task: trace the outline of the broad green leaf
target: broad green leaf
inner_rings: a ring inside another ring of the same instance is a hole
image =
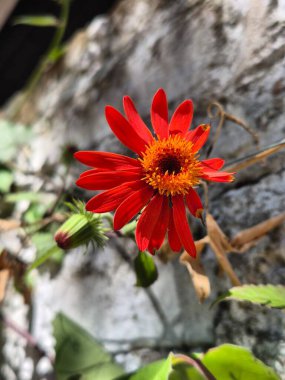
[[[13,175],[10,171],[6,170],[0,170],[0,192],[5,193],[9,192],[11,186],[13,182]]]
[[[204,355],[202,362],[212,374],[219,380],[253,380],[257,379],[268,380],[280,380],[276,373],[272,369],[256,358],[253,355],[250,351],[242,347],[229,344],[225,344],[210,350]]]
[[[248,349],[238,346],[229,344],[225,344],[209,350],[205,355],[200,356],[201,363],[205,366],[212,376],[203,375],[199,373],[197,369],[186,363],[180,363],[177,365],[174,364],[174,370],[168,380],[204,380],[210,378],[214,378],[218,380],[263,380],[280,380],[276,373],[272,369],[256,358],[253,355]]]
[[[168,358],[165,360],[161,360],[150,364],[140,369],[133,373],[121,376],[121,377],[114,379],[115,380],[168,380],[170,374],[172,370],[172,366],[171,353]]]
[[[40,27],[55,27],[59,25],[59,21],[55,16],[51,15],[43,15],[39,16],[31,15],[26,15],[24,16],[20,16],[16,18],[15,17],[14,25],[26,25]]]
[[[110,355],[104,350],[102,346],[95,341],[85,330],[62,314],[58,314],[53,322],[54,328],[54,334],[56,341],[56,347],[55,370],[57,380],[68,380],[72,379],[85,380],[112,380],[123,373],[122,369],[117,365],[113,363]]]
[[[0,162],[6,162],[12,160],[17,153],[20,146],[24,145],[29,142],[32,136],[32,130],[20,124],[13,124],[5,120],[0,120],[0,133],[1,137],[0,142]]]
[[[139,252],[137,257],[135,259],[134,264],[136,275],[136,286],[141,287],[147,287],[154,283],[157,280],[158,276],[158,272],[152,256],[145,252]]]
[[[248,301],[259,304],[274,308],[278,308],[282,309],[285,308],[285,286],[277,285],[242,285],[244,286],[233,287],[226,293],[217,299],[216,303],[217,302],[225,300],[229,300]]]

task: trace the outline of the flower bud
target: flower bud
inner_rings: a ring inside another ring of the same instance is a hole
[[[59,247],[65,250],[72,249],[91,242],[95,243],[96,246],[102,247],[104,243],[107,238],[104,234],[104,230],[101,219],[100,215],[89,213],[83,214],[74,214],[69,217],[66,221],[57,231],[54,238],[58,246]]]

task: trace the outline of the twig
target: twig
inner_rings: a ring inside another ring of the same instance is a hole
[[[219,121],[213,140],[212,144],[209,147],[207,151],[207,157],[209,156],[213,149],[219,137],[222,128],[226,119],[231,121],[238,125],[239,125],[245,130],[252,136],[254,142],[257,144],[259,143],[259,138],[256,132],[251,128],[242,120],[233,115],[230,114],[226,112],[225,111],[222,105],[218,102],[213,102],[208,105],[207,111],[210,118],[213,119],[219,117]],[[217,108],[215,113],[213,113],[213,107]]]
[[[44,357],[46,357],[50,360],[51,364],[54,364],[54,358],[49,355],[39,344],[31,334],[27,331],[23,329],[16,325],[13,321],[9,320],[6,318],[0,313],[0,320],[5,326],[5,327],[9,328],[22,337],[27,341],[28,345],[32,347],[39,353],[40,357],[46,356]]]
[[[177,354],[179,355],[175,355],[174,354],[175,358],[180,359],[190,365],[197,369],[197,371],[203,375],[207,380],[217,380],[215,376],[211,373],[201,361],[201,360],[197,358],[192,355],[188,357],[188,356],[181,354]]]
[[[252,165],[281,150],[285,148],[285,139],[284,139],[279,142],[270,145],[254,153],[248,155],[242,158],[235,160],[231,162],[225,166],[225,170],[230,171],[228,170],[234,171],[241,170]]]

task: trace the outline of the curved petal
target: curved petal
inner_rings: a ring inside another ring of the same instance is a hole
[[[187,220],[185,206],[183,196],[179,195],[172,197],[173,207],[173,216],[175,227],[181,242],[185,249],[192,257],[196,257],[196,250],[194,242],[190,228]]]
[[[167,138],[169,135],[168,124],[168,107],[166,94],[163,89],[159,89],[154,96],[151,107],[151,120],[154,131],[156,133],[157,137],[162,138],[160,139]]]
[[[193,149],[192,147],[193,152],[197,152],[205,143],[208,138],[210,131],[210,125],[208,124],[203,124],[201,125],[200,125],[192,131],[187,132],[186,135],[186,139],[187,139],[193,143]]]
[[[219,158],[213,158],[209,159],[200,161],[204,168],[208,168],[212,169],[217,170],[221,169],[224,165],[225,161],[223,159]]]
[[[200,198],[196,191],[192,188],[189,188],[189,190],[185,198],[187,206],[192,215],[198,218],[202,218],[203,208],[203,206]]]
[[[108,169],[106,170],[107,169],[103,169],[99,168],[101,169],[91,169],[84,172],[80,174],[79,178],[80,178],[94,174],[101,173],[105,171],[108,171]]]
[[[193,118],[193,104],[191,100],[186,100],[182,103],[181,103],[175,111],[172,117],[170,122],[169,129],[170,134],[176,134],[178,133],[183,135],[186,133],[190,126]]]
[[[125,171],[118,172],[110,171],[102,171],[104,172],[84,176],[79,178],[76,182],[77,186],[90,190],[106,190],[111,188],[122,184],[125,182],[130,182],[135,180],[139,180],[142,177],[140,173]]]
[[[157,222],[160,215],[161,210],[163,202],[163,196],[156,194],[149,203],[144,210],[142,214],[139,219],[137,226],[135,235],[138,248],[142,251],[146,250],[148,246],[153,232]]]
[[[154,254],[156,249],[157,251],[161,246],[164,240],[164,239],[167,229],[169,222],[169,211],[170,213],[169,202],[168,197],[163,197],[163,202],[158,220],[153,230],[150,241],[149,240],[148,251],[152,254]]]
[[[170,248],[175,252],[179,252],[181,250],[182,246],[178,235],[175,226],[173,216],[173,208],[171,208],[170,211],[169,219],[168,234],[168,240]]]
[[[153,140],[152,134],[138,113],[132,100],[129,96],[125,96],[123,99],[123,104],[125,113],[129,122],[136,131],[139,136],[145,141],[150,144]]]
[[[89,151],[79,151],[74,154],[75,158],[82,163],[88,166],[98,168],[103,168],[113,170],[127,170],[135,168],[140,167],[140,164],[138,160],[123,155],[112,153],[107,152]]]
[[[147,185],[141,189],[136,191],[126,198],[120,205],[117,209],[114,216],[114,230],[119,230],[135,216],[143,208],[153,195],[154,189]]]
[[[208,169],[204,169],[203,172],[200,176],[200,177],[209,181],[218,182],[233,182],[234,180],[234,174],[236,173],[221,172],[206,168]]]
[[[125,198],[130,196],[133,192],[143,187],[144,187],[144,183],[140,180],[139,181],[129,182],[106,191],[102,193],[95,196],[88,201],[86,205],[86,210],[99,213],[106,212],[114,210],[122,203]]]
[[[113,132],[122,143],[123,144],[130,149],[140,155],[145,151],[148,142],[143,139],[139,136],[137,132],[130,124],[121,114],[121,113],[114,108],[110,106],[106,106],[105,111],[106,119],[109,125]]]

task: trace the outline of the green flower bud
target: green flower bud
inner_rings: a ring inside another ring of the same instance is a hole
[[[57,231],[54,238],[58,246],[59,247],[65,250],[72,249],[91,242],[100,247],[104,246],[104,244],[107,239],[104,233],[104,228],[102,224],[101,216],[97,214],[87,213],[86,212],[83,214],[74,214],[69,217],[66,221]]]

